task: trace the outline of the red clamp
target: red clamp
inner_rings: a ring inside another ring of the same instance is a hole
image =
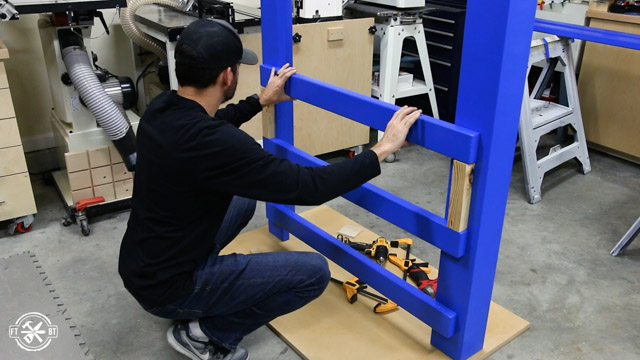
[[[76,209],[77,212],[81,212],[85,210],[88,206],[97,204],[105,202],[105,198],[103,196],[100,196],[96,197],[83,199],[75,203]]]

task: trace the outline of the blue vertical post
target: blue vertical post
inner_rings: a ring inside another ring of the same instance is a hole
[[[286,63],[293,65],[292,56],[292,6],[291,1],[277,1],[261,0],[262,44],[263,62],[273,67],[276,67],[276,71]],[[286,101],[275,105],[275,117],[276,137],[292,145],[294,144],[293,123],[293,105],[292,101]],[[290,237],[288,232],[269,220],[269,228],[270,232],[282,240],[286,240]],[[272,213],[273,209],[271,204],[267,204],[266,208],[267,218],[272,219]],[[292,211],[295,208],[291,206]]]
[[[463,257],[457,259],[441,252],[437,300],[457,313],[458,317],[457,329],[454,335],[448,339],[434,332],[431,339],[432,344],[454,359],[465,359],[482,349],[487,321],[511,174],[525,77],[534,19],[535,3],[523,0],[499,0],[491,3],[491,10],[488,14],[486,1],[470,0],[467,4],[467,10],[456,119],[456,125],[480,132],[480,145],[475,170],[469,220],[467,251]]]

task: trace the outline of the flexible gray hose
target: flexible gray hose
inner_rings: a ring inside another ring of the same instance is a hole
[[[123,138],[127,133],[130,126],[116,105],[111,99],[103,87],[93,70],[87,53],[83,48],[76,46],[70,46],[62,49],[62,57],[72,82],[87,106],[105,132],[112,141]]]
[[[127,3],[127,7],[121,11],[121,25],[126,35],[135,43],[143,48],[155,53],[162,61],[166,60],[167,56],[164,45],[162,42],[142,32],[137,26],[135,22],[135,11],[142,6],[154,4],[170,6],[179,10],[188,10],[194,2],[193,0],[129,0]]]

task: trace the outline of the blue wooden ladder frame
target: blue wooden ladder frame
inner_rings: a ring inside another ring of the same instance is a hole
[[[434,214],[371,184],[366,184],[344,195],[345,198],[441,249],[438,294],[434,300],[419,290],[337,240],[333,236],[296,214],[292,206],[266,204],[270,231],[284,241],[291,233],[348,271],[356,275],[432,328],[432,344],[454,359],[467,359],[482,348],[491,298],[519,120],[521,95],[527,65],[535,8],[528,0],[500,0],[492,5],[488,14],[485,0],[468,0],[456,126],[424,115],[420,117],[409,133],[408,141],[453,158],[453,164],[468,169],[475,165],[473,187],[468,214],[468,225],[457,229],[451,226],[452,219]],[[286,92],[295,98],[383,131],[388,121],[399,107],[301,75],[296,73],[287,84]],[[266,86],[271,68],[292,62],[292,9],[290,0],[262,0],[262,34],[263,64],[260,69],[262,86]],[[285,102],[275,106],[275,139],[264,138],[264,148],[277,155],[307,166],[321,166],[326,163],[293,147],[293,103]],[[449,191],[457,180],[452,176]],[[447,205],[448,213],[452,204],[449,198]]]

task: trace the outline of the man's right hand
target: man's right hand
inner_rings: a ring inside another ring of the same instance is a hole
[[[377,155],[380,162],[381,162],[388,156],[398,151],[405,141],[409,130],[411,127],[422,113],[422,110],[419,110],[415,107],[410,107],[404,106],[396,112],[388,123],[384,134],[381,140],[371,148]]]

